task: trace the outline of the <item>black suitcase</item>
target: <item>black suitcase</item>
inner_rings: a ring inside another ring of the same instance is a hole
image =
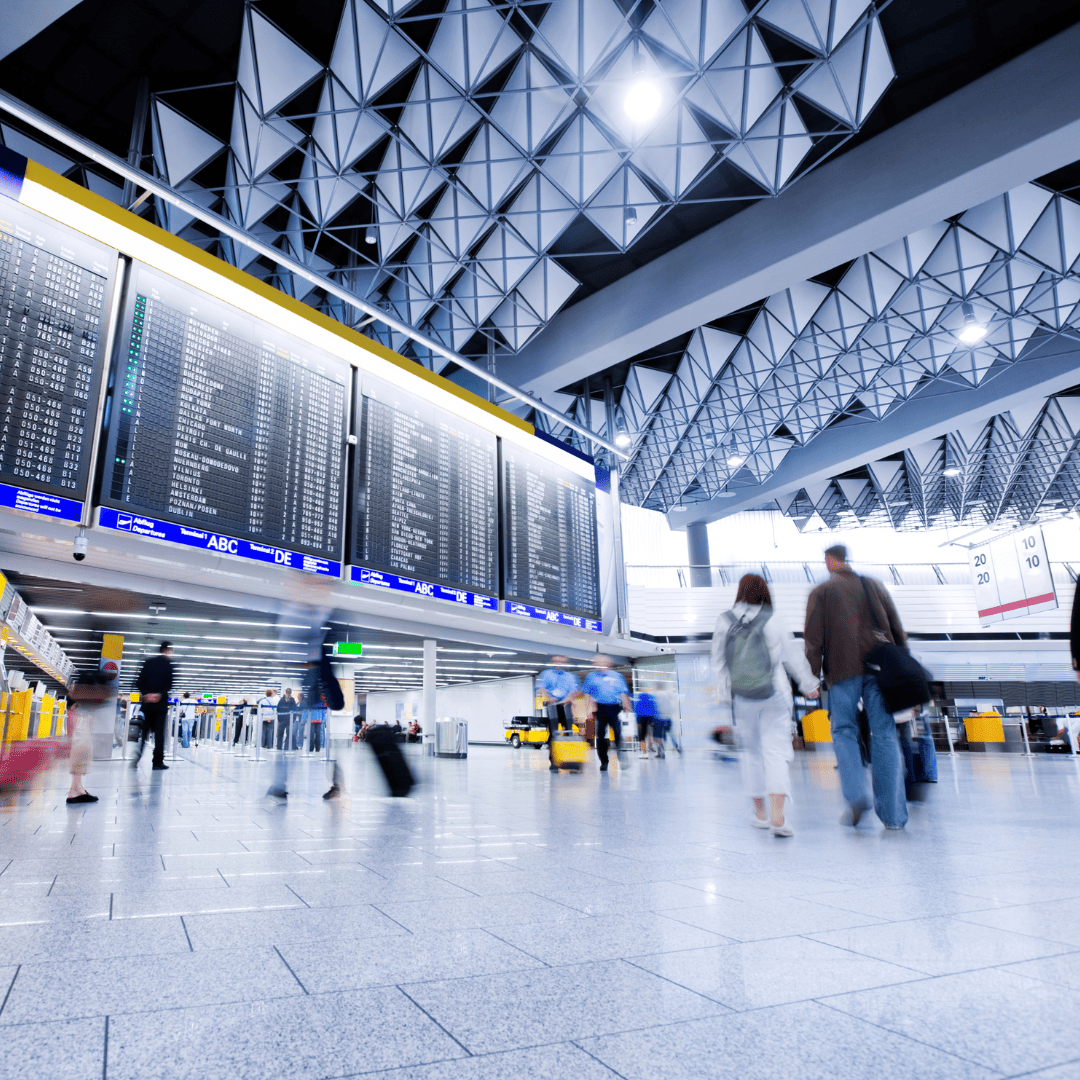
[[[366,742],[372,749],[385,777],[392,796],[397,797],[407,796],[415,782],[404,756],[391,728],[384,725],[377,725],[369,730],[366,737]]]

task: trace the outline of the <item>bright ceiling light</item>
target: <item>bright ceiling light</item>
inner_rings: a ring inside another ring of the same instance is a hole
[[[960,476],[962,471],[958,466],[947,466],[943,471],[944,477],[953,478]]]
[[[629,448],[632,444],[632,438],[627,428],[626,423],[623,417],[619,416],[616,420],[615,431],[615,442],[618,447],[622,449]]]
[[[957,336],[961,343],[968,345],[975,345],[984,339],[988,332],[988,328],[979,322],[970,303],[965,301],[962,305],[964,323]]]
[[[624,109],[631,120],[638,123],[643,123],[651,120],[660,108],[662,97],[658,83],[649,77],[645,69],[645,57],[638,52],[637,42],[635,41],[632,61],[633,77],[624,101]]]

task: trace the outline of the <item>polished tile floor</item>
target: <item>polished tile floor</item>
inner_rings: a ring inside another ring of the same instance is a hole
[[[364,745],[342,751],[349,793],[339,802],[323,803],[324,764],[308,759],[294,769],[285,806],[262,799],[272,766],[219,755],[205,745],[163,774],[100,762],[87,779],[100,804],[68,809],[65,773],[44,778],[30,791],[0,796],[0,1080],[263,1080],[373,1075],[391,1080],[678,1080],[684,1078],[836,1080],[981,1080],[996,1077],[1080,1079],[1080,765],[1072,759],[977,755],[941,760],[941,781],[904,833],[885,833],[874,819],[855,831],[839,827],[839,785],[830,755],[797,755],[795,837],[785,841],[750,828],[736,768],[703,755],[634,762],[628,770],[551,775],[542,752],[480,747],[466,761],[414,758],[421,784],[409,800],[388,800]]]

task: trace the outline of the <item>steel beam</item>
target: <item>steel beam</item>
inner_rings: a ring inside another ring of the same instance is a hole
[[[759,202],[555,316],[542,332],[515,356],[500,358],[500,372],[505,378],[539,394],[553,391],[774,293],[1075,161],[1080,155],[1080,28],[1078,24],[814,171],[779,196]]]
[[[729,497],[719,498],[672,510],[666,515],[671,528],[684,529],[691,523],[715,521],[741,511],[757,508],[810,483],[824,482],[838,475],[971,424],[982,423],[990,417],[1035,400],[1051,397],[1080,383],[1080,345],[1070,337],[1053,336],[1032,346],[1024,357],[973,389],[960,390],[937,379],[879,421],[850,420],[827,428],[805,446],[790,450],[771,477],[760,486],[741,489]]]

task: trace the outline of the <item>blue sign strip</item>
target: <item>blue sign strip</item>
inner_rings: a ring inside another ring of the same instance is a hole
[[[596,632],[602,632],[602,621],[583,617],[575,616],[552,610],[535,607],[531,605],[508,601],[504,604],[506,612],[510,614],[539,620]]]
[[[408,593],[452,602],[486,610],[497,611],[499,602],[492,597],[463,590],[454,589],[444,586],[362,567],[350,566],[350,580],[355,583]]]
[[[79,522],[82,512],[82,501],[47,494],[6,484],[0,484],[0,506],[24,511],[64,521]]]
[[[324,559],[289,550],[205,531],[194,527],[167,522],[102,506],[98,523],[105,528],[238,557],[273,564],[322,576],[341,577],[341,562]]]

